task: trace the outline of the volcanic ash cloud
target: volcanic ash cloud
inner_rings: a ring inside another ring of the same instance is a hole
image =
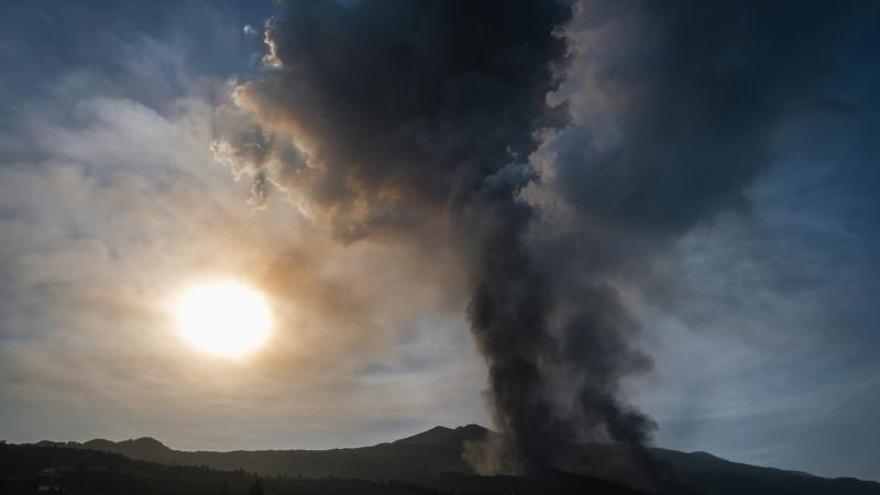
[[[675,240],[722,209],[743,204],[742,190],[771,163],[774,134],[813,99],[833,58],[840,19],[827,5],[799,4],[797,12],[765,2],[703,3],[509,1],[377,2],[291,1],[266,27],[268,70],[237,86],[234,107],[221,119],[215,153],[236,171],[254,176],[253,202],[261,205],[272,190],[281,191],[346,244],[369,238],[394,240],[438,234],[433,229],[444,229],[461,254],[472,290],[467,310],[473,334],[488,366],[490,404],[513,465],[521,469],[598,469],[581,446],[586,443],[621,443],[637,453],[650,438],[654,422],[626,403],[620,390],[625,377],[651,369],[651,361],[637,345],[640,326],[628,309],[624,292],[643,290],[648,284],[637,275]]]

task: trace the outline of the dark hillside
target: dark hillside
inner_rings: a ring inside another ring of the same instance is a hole
[[[390,480],[460,491],[466,486],[482,490],[484,484],[506,486],[509,480],[504,477],[489,478],[469,476],[473,473],[461,457],[465,442],[479,440],[495,433],[476,424],[452,429],[440,426],[393,442],[358,448],[323,450],[280,450],[217,452],[199,451],[195,452],[174,450],[151,438],[112,442],[101,439],[80,444],[73,442],[61,443],[43,442],[39,445],[92,449],[119,454],[135,459],[182,466],[207,466],[213,469],[228,471],[244,470],[266,476],[287,476],[297,478],[324,478],[331,477],[377,481]],[[731,462],[704,452],[687,453],[658,448],[651,450],[655,457],[671,467],[680,482],[699,493],[710,495],[733,495],[763,493],[786,495],[834,494],[839,495],[880,495],[880,483],[845,478],[829,479],[803,473]],[[613,461],[620,453],[611,447],[591,447],[592,456]],[[645,487],[645,483],[634,482],[634,473],[621,470],[609,478]],[[518,480],[520,492],[532,481]],[[451,480],[458,480],[451,486],[445,485]],[[544,484],[559,481],[543,480]]]
[[[600,495],[640,495],[636,491],[611,483],[579,476],[563,475],[539,479],[515,477],[482,477],[462,475],[450,475],[437,478],[431,482],[424,480],[421,486],[390,480],[375,481],[344,479],[334,477],[320,478],[276,477],[259,476],[243,471],[221,471],[195,466],[169,466],[143,461],[135,461],[120,455],[68,447],[0,444],[0,492],[4,495],[28,495],[46,492],[73,495],[120,494],[133,495],[202,495],[211,494],[234,495],[405,495],[491,495],[501,493],[514,493],[522,495],[571,495],[585,493]]]

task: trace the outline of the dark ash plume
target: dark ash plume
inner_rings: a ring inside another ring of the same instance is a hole
[[[541,226],[530,231],[531,260],[552,283],[547,289],[551,305],[544,315],[544,332],[556,336],[555,345],[538,358],[552,363],[553,377],[564,386],[553,395],[567,410],[568,436],[556,437],[559,443],[573,436],[586,441],[610,441],[637,447],[632,452],[638,460],[653,424],[620,401],[620,379],[649,367],[649,361],[631,345],[639,326],[626,311],[623,292],[637,292],[650,285],[650,260],[699,223],[709,221],[721,209],[745,204],[744,188],[773,161],[775,143],[785,126],[810,111],[824,98],[822,84],[834,64],[852,6],[801,1],[796,8],[778,2],[662,2],[584,0],[575,4],[573,18],[562,31],[570,51],[560,87],[548,95],[548,103],[565,107],[571,119],[566,126],[546,130],[531,160],[540,177],[529,185],[524,195],[543,215]],[[526,424],[541,419],[543,413],[525,419]],[[576,447],[562,454],[578,456]]]
[[[237,87],[236,102],[269,131],[241,133],[217,144],[234,167],[257,174],[261,199],[270,183],[304,202],[346,242],[372,236],[418,235],[425,218],[447,217],[467,261],[474,288],[468,310],[474,336],[488,364],[494,415],[521,467],[529,470],[582,469],[584,442],[617,443],[638,449],[648,441],[654,423],[623,401],[620,381],[651,366],[634,343],[640,326],[628,315],[623,294],[639,265],[696,224],[741,199],[742,188],[771,161],[773,133],[814,95],[833,53],[831,33],[835,18],[816,5],[798,5],[796,11],[763,2],[580,2],[472,0],[338,2],[327,0],[290,0],[285,14],[266,25],[269,71]],[[296,159],[285,165],[271,148],[282,133],[294,142]]]

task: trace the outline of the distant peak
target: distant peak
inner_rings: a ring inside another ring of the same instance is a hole
[[[470,424],[456,428],[456,430],[471,432],[475,432],[484,433],[490,431],[489,429],[480,425],[476,424]]]
[[[117,450],[123,453],[138,454],[161,454],[170,451],[171,449],[155,438],[149,437],[140,437],[140,438],[123,441],[116,444]]]
[[[82,445],[89,448],[111,446],[116,444],[116,442],[101,438],[97,438],[84,442]]]
[[[694,456],[699,457],[710,459],[724,460],[710,453],[703,451],[694,451],[690,453],[690,454]]]
[[[441,426],[436,426],[430,429],[414,435],[400,439],[392,443],[401,444],[419,444],[436,443],[440,440],[448,436],[453,430],[447,427]]]
[[[158,457],[164,457],[174,451],[156,439],[151,437],[139,437],[141,438],[132,439],[116,442],[104,439],[94,439],[81,444],[82,448],[121,454],[132,458],[141,459],[154,459]]]
[[[157,446],[166,447],[162,442],[154,438],[150,437],[140,437],[140,438],[129,440],[128,441],[136,444],[143,445]]]
[[[457,427],[453,429],[443,426],[436,426],[423,432],[398,440],[392,443],[399,444],[428,444],[457,443],[482,437],[489,431],[484,427],[474,424]]]
[[[437,433],[442,432],[450,432],[454,429],[439,425],[425,431],[424,433],[429,433],[433,432]]]

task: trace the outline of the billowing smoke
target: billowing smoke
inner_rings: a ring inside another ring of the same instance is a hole
[[[367,1],[289,0],[284,14],[266,24],[267,71],[236,87],[235,98],[259,129],[224,133],[215,151],[239,171],[249,171],[256,177],[255,201],[261,202],[272,188],[289,196],[346,243],[370,237],[419,236],[443,218],[466,261],[473,292],[467,309],[473,333],[489,367],[490,404],[518,465],[527,469],[576,468],[580,445],[590,442],[623,444],[637,449],[650,439],[653,421],[628,405],[621,392],[625,377],[650,369],[650,360],[638,347],[639,323],[632,318],[623,293],[641,289],[639,274],[657,254],[670,248],[676,239],[723,208],[743,204],[743,188],[771,162],[778,131],[801,111],[822,105],[821,82],[832,63],[839,17],[824,11],[840,5],[799,2],[795,8],[772,2],[682,2],[509,0]]]

